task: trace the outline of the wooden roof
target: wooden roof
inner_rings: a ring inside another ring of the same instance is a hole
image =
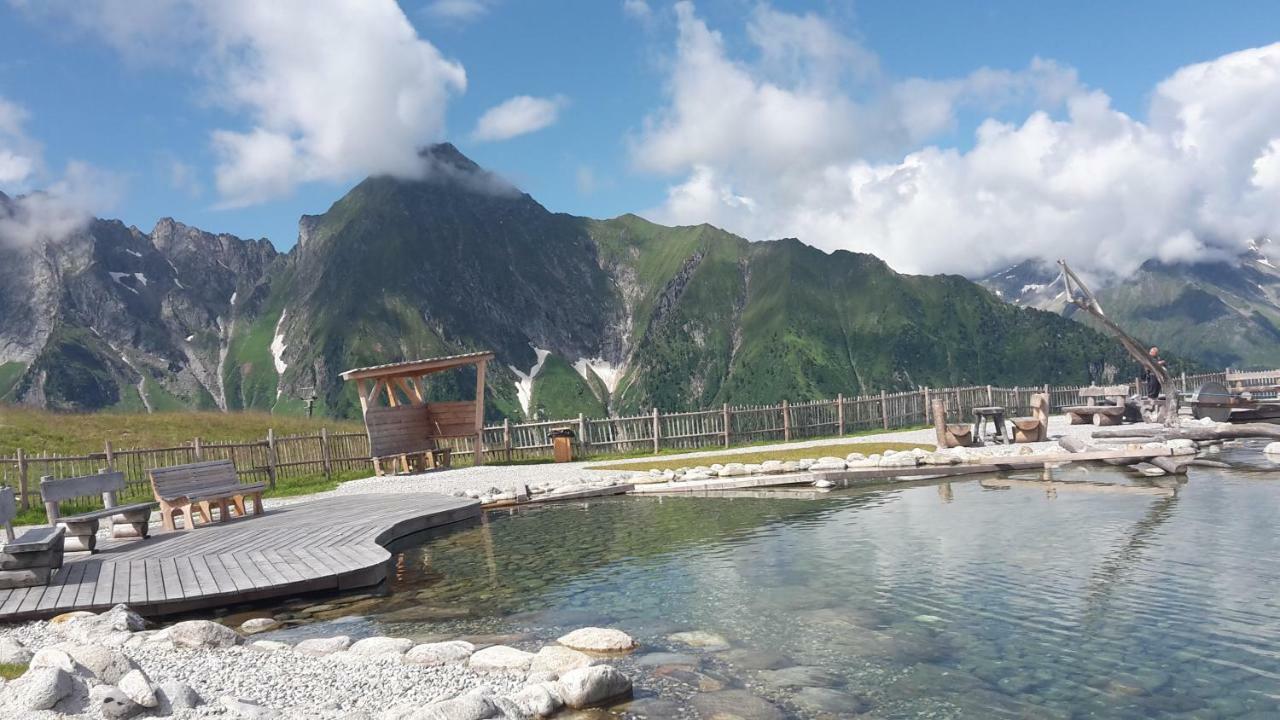
[[[353,369],[342,372],[340,376],[346,381],[362,379],[393,377],[413,377],[469,365],[474,365],[494,359],[494,355],[490,350],[470,353],[386,364]]]

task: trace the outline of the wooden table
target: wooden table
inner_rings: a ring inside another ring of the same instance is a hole
[[[986,442],[985,433],[985,426],[988,421],[994,424],[994,437],[999,439],[1001,443],[1008,444],[1011,440],[1011,435],[1005,431],[1005,408],[996,406],[973,408],[974,420],[974,438],[977,443],[981,444]]]

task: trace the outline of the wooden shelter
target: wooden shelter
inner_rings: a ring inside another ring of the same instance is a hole
[[[356,382],[376,473],[384,474],[383,462],[397,458],[405,472],[415,469],[417,460],[425,459],[428,466],[437,466],[442,459],[448,464],[448,451],[441,449],[437,441],[442,439],[473,437],[475,452],[474,459],[477,466],[483,462],[484,387],[487,363],[494,358],[493,353],[487,351],[395,363],[348,370],[340,374],[342,379]],[[426,402],[423,381],[427,375],[466,366],[476,366],[476,387],[474,399],[469,401]]]

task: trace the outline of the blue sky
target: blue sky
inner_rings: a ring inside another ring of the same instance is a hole
[[[752,156],[758,145],[776,144],[785,155],[788,139],[757,130],[714,154],[678,145],[700,137],[723,138],[724,128],[689,128],[701,106],[681,104],[673,87],[696,74],[708,51],[763,88],[775,83],[796,97],[840,98],[859,107],[817,113],[815,122],[779,131],[831,133],[831,151],[804,146],[797,151],[797,168],[809,152],[832,159],[811,171],[887,178],[894,165],[918,151],[973,153],[984,120],[1022,126],[1036,111],[1080,125],[1070,100],[1028,100],[1042,90],[1043,76],[1029,69],[1034,58],[1052,61],[1077,79],[1064,98],[1101,90],[1109,99],[1108,109],[1155,133],[1147,111],[1157,85],[1183,68],[1280,41],[1280,4],[1237,2],[1213,8],[1190,2],[985,3],[983,9],[946,1],[886,2],[700,0],[678,12],[670,2],[531,0],[415,0],[398,4],[419,38],[466,72],[465,90],[449,90],[440,103],[443,121],[429,138],[451,140],[472,158],[515,182],[552,210],[605,218],[634,210],[671,222],[713,221],[757,239],[789,234],[828,249],[843,247],[879,252],[903,270],[939,270],[905,256],[895,239],[901,227],[919,227],[924,220],[900,214],[867,220],[847,197],[811,208],[801,217],[768,205],[774,181],[794,183],[776,194],[788,198],[815,184],[814,176],[780,179],[791,170]],[[21,148],[38,155],[41,170],[0,188],[9,194],[59,182],[68,162],[88,163],[120,186],[102,213],[148,230],[162,216],[247,237],[267,236],[281,249],[294,244],[298,215],[322,212],[361,176],[338,169],[322,179],[290,181],[287,190],[257,199],[252,189],[229,204],[214,178],[221,160],[211,138],[220,129],[244,134],[261,122],[247,102],[226,103],[225,79],[198,32],[165,40],[163,26],[105,29],[97,13],[113,14],[122,26],[131,22],[119,0],[89,0],[34,8],[30,0],[0,0],[0,98],[24,111]],[[875,105],[907,80],[939,84],[969,76],[981,67],[1036,76],[1004,82],[1015,99],[990,102],[987,90],[948,90],[951,119],[918,135],[841,137],[839,124]],[[548,127],[498,141],[480,141],[472,132],[484,112],[518,95],[548,100],[557,110]],[[1235,229],[1188,220],[1131,239],[1135,257],[1218,249]],[[800,58],[796,77],[760,61],[769,36],[791,19],[809,20],[843,49],[829,56],[808,56],[804,41],[782,49]],[[871,57],[875,78],[848,79],[844,72]],[[983,226],[966,235],[973,242],[989,241],[997,230]],[[1270,136],[1252,134],[1247,140],[1257,159]],[[1266,216],[1241,233],[1266,232],[1275,219]],[[714,208],[691,199],[693,190],[711,192]],[[1014,259],[1003,254],[983,258],[983,267]],[[703,74],[692,87],[716,86],[715,76]],[[1093,248],[1091,260],[1106,263],[1105,249]],[[1179,191],[1211,195],[1222,187]],[[335,0],[299,6],[321,9]]]

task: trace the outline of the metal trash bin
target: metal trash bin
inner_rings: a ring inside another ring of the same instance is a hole
[[[558,428],[549,432],[548,435],[552,440],[554,462],[558,463],[569,462],[573,461],[575,432],[569,428]]]

